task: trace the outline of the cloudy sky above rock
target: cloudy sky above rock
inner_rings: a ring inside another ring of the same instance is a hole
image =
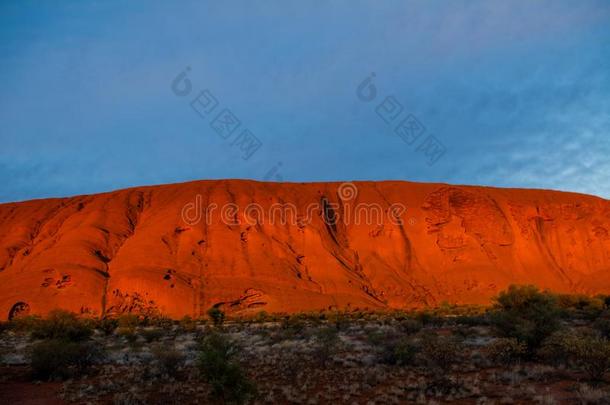
[[[387,1],[143,2],[64,2],[59,5],[17,1],[0,3],[0,74],[3,90],[0,94],[0,202],[98,192],[132,186],[220,178],[297,181],[365,180],[396,179],[418,181],[569,190],[610,198],[610,2],[606,1]],[[213,121],[227,109],[241,123],[233,132],[218,134]],[[216,100],[216,108],[206,115],[195,112],[190,103],[204,90]],[[425,129],[401,138],[395,129],[408,117],[414,117]],[[171,84],[188,67],[189,94],[177,95]],[[242,141],[249,136],[260,140],[260,146],[247,160]],[[373,72],[374,99],[363,98],[360,86]],[[424,146],[432,138],[445,153],[432,159]]]

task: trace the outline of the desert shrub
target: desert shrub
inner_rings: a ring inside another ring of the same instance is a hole
[[[295,314],[294,315],[286,316],[281,321],[279,330],[274,336],[273,340],[278,341],[292,339],[299,337],[303,337],[307,327],[307,323],[305,319]]]
[[[125,314],[120,315],[117,320],[118,324],[117,326],[120,328],[127,328],[134,329],[138,326],[142,324],[142,322],[137,315],[129,313],[125,313]]]
[[[168,330],[173,328],[175,322],[170,318],[161,314],[156,314],[156,315],[144,319],[144,324]]]
[[[590,320],[596,319],[602,312],[605,306],[604,300],[600,297],[594,297],[578,294],[564,294],[555,296],[559,307],[566,311],[568,316],[582,318]]]
[[[578,369],[585,373],[594,381],[601,380],[606,372],[610,370],[610,341],[604,338],[589,334],[588,335],[565,332],[557,332],[546,339],[538,353],[541,358],[553,364],[565,364]]]
[[[383,341],[377,348],[379,361],[384,364],[403,366],[413,364],[416,356],[419,350],[418,346],[411,340],[403,337],[404,338],[396,338]]]
[[[376,347],[380,345],[387,339],[391,339],[396,337],[396,334],[387,334],[374,328],[366,328],[365,331],[367,338],[368,342],[371,346]]]
[[[489,345],[486,349],[486,353],[490,360],[497,364],[508,365],[515,364],[526,354],[527,348],[525,344],[514,338],[500,338]]]
[[[350,319],[349,314],[343,311],[333,311],[326,315],[326,318],[329,325],[333,325],[336,329],[341,331],[347,329],[350,324]]]
[[[61,310],[54,310],[49,313],[47,317],[36,322],[32,331],[31,336],[36,339],[58,339],[72,341],[80,341],[88,339],[93,332],[90,323],[80,319],[73,313]]]
[[[489,324],[489,318],[484,314],[479,314],[475,315],[463,315],[457,316],[454,320],[455,324],[467,326],[471,327],[476,326],[484,326]]]
[[[574,341],[574,345],[572,350],[573,360],[574,364],[588,375],[592,380],[597,381],[602,380],[606,372],[610,370],[610,342],[605,339],[593,336],[584,336]]]
[[[545,362],[556,366],[569,364],[573,358],[573,349],[579,337],[571,331],[559,330],[546,338],[537,352],[538,357]]]
[[[423,325],[421,321],[415,319],[409,318],[405,318],[407,319],[401,320],[399,322],[399,329],[403,332],[407,334],[414,334],[419,332],[423,327]]]
[[[269,320],[269,314],[265,311],[259,311],[255,316],[253,319],[254,322],[261,323],[268,322]]]
[[[118,327],[114,332],[118,335],[117,336],[125,338],[129,344],[133,344],[137,341],[138,337],[135,328],[131,327]]]
[[[112,335],[118,326],[118,320],[113,318],[103,318],[97,323],[96,327],[101,331],[107,336]]]
[[[225,313],[218,307],[211,307],[207,312],[208,315],[212,321],[215,326],[220,326],[224,323],[225,319]]]
[[[182,353],[173,347],[154,346],[151,351],[156,365],[161,373],[174,377],[176,376],[179,369],[184,363],[185,357]]]
[[[439,336],[435,334],[426,334],[422,339],[421,355],[426,365],[436,372],[445,375],[450,372],[453,366],[462,360],[462,354],[464,350],[463,346],[459,340],[452,336],[446,337]]]
[[[575,392],[580,404],[585,405],[595,405],[609,402],[610,397],[603,389],[592,387],[586,384],[581,384]]]
[[[598,331],[601,336],[606,338],[610,338],[610,314],[606,312],[601,316],[594,322],[593,327]]]
[[[337,329],[332,327],[324,327],[316,331],[315,337],[316,345],[314,351],[314,355],[322,367],[326,366],[328,361],[339,345],[340,341]]]
[[[410,318],[409,314],[406,312],[402,310],[394,310],[394,311],[387,314],[389,316],[396,321],[400,322]]]
[[[213,397],[225,402],[243,403],[247,400],[255,395],[256,391],[254,384],[249,380],[240,366],[235,359],[238,349],[236,345],[225,337],[219,334],[214,333],[205,337],[200,346],[198,362],[198,367],[202,377],[211,387],[211,393]]]
[[[585,308],[588,304],[590,299],[588,296],[580,294],[556,294],[556,300],[559,307],[566,309],[581,309]]]
[[[434,309],[434,313],[436,316],[445,317],[449,315],[453,315],[457,313],[458,310],[459,312],[459,308],[457,305],[449,303],[448,301],[443,301]]]
[[[34,378],[41,379],[58,379],[68,378],[83,373],[93,364],[103,359],[104,355],[102,351],[94,342],[70,341],[54,339],[40,342],[33,345],[30,355],[31,365]]]
[[[561,313],[557,305],[555,296],[541,292],[534,286],[521,286],[511,285],[507,291],[500,293],[496,300],[495,310],[490,315],[491,323],[502,337],[514,338],[526,344],[530,354],[539,347],[543,340],[557,330],[560,326],[559,322]]]
[[[149,343],[155,341],[157,341],[163,337],[164,333],[165,332],[161,329],[157,328],[153,328],[149,329],[145,329],[141,330],[141,334],[144,339]]]
[[[367,336],[368,342],[375,350],[379,363],[391,365],[406,365],[413,364],[416,356],[419,351],[419,347],[414,343],[414,339],[410,337],[406,337],[402,334],[385,332],[372,329],[374,330],[367,330]]]
[[[186,315],[179,321],[179,325],[182,330],[187,333],[191,333],[196,331],[197,329],[197,323],[194,319],[187,315]]]
[[[148,403],[147,400],[147,395],[144,391],[133,389],[129,389],[131,390],[127,390],[115,393],[112,398],[112,405],[139,405]],[[179,401],[173,401],[170,403],[174,403]]]
[[[428,311],[422,311],[416,314],[416,319],[420,322],[421,322],[423,326],[442,325],[443,321],[443,319],[433,314],[432,312]]]
[[[35,329],[35,328],[42,319],[37,315],[28,315],[24,316],[17,317],[13,319],[8,322],[8,328],[13,331],[22,333],[26,332],[30,332]]]
[[[475,328],[463,325],[456,325],[453,330],[453,334],[461,339],[464,339],[477,336],[478,332]]]

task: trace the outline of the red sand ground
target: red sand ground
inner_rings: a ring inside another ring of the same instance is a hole
[[[0,319],[20,311],[41,314],[58,307],[93,315],[157,311],[175,318],[202,315],[211,305],[220,304],[229,312],[287,312],[336,308],[411,308],[442,303],[483,304],[511,283],[529,283],[564,293],[610,293],[610,201],[581,194],[537,190],[503,189],[404,182],[355,182],[357,190],[339,189],[342,183],[269,183],[229,180],[134,188],[96,195],[0,204]],[[295,204],[299,220],[270,223],[268,212],[273,204]],[[212,203],[218,207],[208,224],[204,215],[196,225],[183,221],[183,207],[189,219]],[[244,208],[252,203],[259,204],[265,216],[258,224],[244,221]],[[220,207],[228,203],[238,204],[237,225],[221,218]],[[387,209],[396,202],[408,208],[400,216],[402,224],[392,221]],[[371,223],[355,223],[357,209],[371,212]],[[375,204],[384,211],[378,221],[373,210],[361,204]],[[335,225],[325,223],[323,205],[327,205],[326,217],[339,216]],[[307,222],[307,207],[314,206],[312,220]],[[201,206],[193,207],[199,194]]]

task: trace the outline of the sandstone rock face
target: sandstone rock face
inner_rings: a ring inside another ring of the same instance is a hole
[[[44,314],[55,307],[97,316],[128,312],[165,314],[175,318],[202,315],[214,304],[231,313],[288,312],[337,308],[415,308],[442,303],[483,304],[511,283],[529,283],[560,292],[585,293],[610,293],[610,202],[597,197],[562,192],[395,182],[316,183],[269,183],[229,180],[135,188],[95,195],[0,204],[0,318],[5,319],[25,314]]]

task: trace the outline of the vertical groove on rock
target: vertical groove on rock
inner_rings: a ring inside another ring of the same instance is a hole
[[[105,269],[105,275],[104,279],[101,303],[102,309],[102,317],[106,316],[108,301],[107,303],[108,285],[111,277],[110,270],[110,265],[112,261],[119,253],[127,241],[136,233],[136,229],[139,223],[141,215],[144,209],[144,193],[140,191],[133,191],[128,194],[126,198],[126,207],[125,216],[128,223],[128,228],[125,235],[119,235],[119,241],[108,256],[104,255],[101,251],[95,251],[95,255],[104,263]],[[150,191],[147,198],[150,199],[151,193]],[[106,242],[107,246],[109,242],[107,238]],[[135,197],[135,201],[131,200]]]
[[[404,228],[402,220],[398,224],[394,224],[398,229],[402,239],[403,243],[403,249],[405,256],[405,265],[404,267],[405,273],[410,274],[414,269],[414,263],[419,266],[418,262],[412,247],[412,244]],[[374,189],[381,198],[387,206],[388,210],[391,204],[384,194],[381,191],[376,183],[374,183]]]

